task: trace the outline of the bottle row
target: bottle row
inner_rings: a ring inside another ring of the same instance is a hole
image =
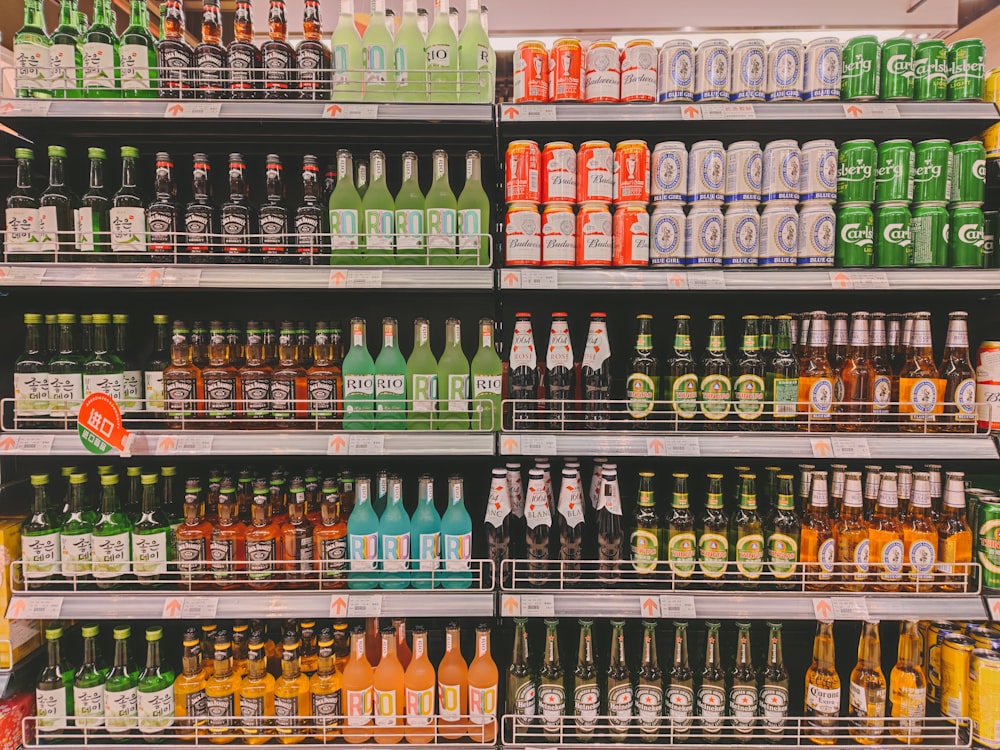
[[[354,16],[354,0],[341,0],[339,20],[328,44],[323,38],[320,0],[305,1],[301,41],[294,47],[289,44],[285,0],[277,0],[268,8],[268,41],[255,45],[252,3],[248,0],[236,2],[232,41],[223,46],[223,14],[219,0],[206,0],[202,9],[201,43],[192,48],[185,39],[184,3],[179,0],[168,0],[160,10],[160,40],[152,38],[147,7],[136,0],[131,3],[129,24],[119,38],[114,7],[110,2],[97,2],[90,26],[74,0],[61,0],[58,26],[49,36],[39,0],[24,0],[24,24],[14,37],[17,96],[41,98],[135,98],[332,99],[336,101],[493,103],[496,60],[486,29],[486,14],[477,1],[467,0],[465,25],[458,31],[458,12],[437,0],[432,26],[418,11],[416,0],[406,0],[400,25],[386,12],[384,0],[376,0],[361,36]]]

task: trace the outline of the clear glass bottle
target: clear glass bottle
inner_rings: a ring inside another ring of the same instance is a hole
[[[877,620],[869,620],[864,623],[858,651],[858,661],[850,676],[850,691],[849,714],[852,719],[849,725],[850,736],[859,744],[877,744],[884,736],[884,720],[886,709],[887,683],[881,667],[881,647]]]

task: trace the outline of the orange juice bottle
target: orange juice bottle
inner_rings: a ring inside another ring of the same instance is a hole
[[[930,493],[930,474],[926,472],[914,472],[909,511],[903,524],[902,530],[907,582],[903,588],[909,590],[929,591],[934,585],[934,576],[938,545],[938,531],[932,516],[932,505]]]
[[[406,720],[405,737],[408,743],[421,744],[432,743],[436,732],[434,715],[435,705],[435,671],[427,655],[427,630],[419,625],[411,629],[412,641],[412,657],[404,675]]]
[[[460,739],[466,736],[467,718],[468,668],[461,653],[460,640],[460,627],[452,621],[446,628],[446,650],[438,667],[439,734],[444,739]]]
[[[366,657],[365,646],[365,634],[363,626],[355,626],[351,631],[351,652],[343,671],[342,690],[342,706],[346,719],[342,732],[344,738],[347,742],[356,743],[365,742],[372,737],[373,683],[373,670]]]
[[[403,738],[401,713],[404,709],[404,670],[396,654],[396,628],[390,625],[381,629],[381,659],[373,674],[375,741],[384,744],[399,744]]]
[[[882,472],[876,508],[869,526],[869,552],[870,568],[876,580],[873,588],[877,591],[897,591],[901,581],[905,555],[901,526],[898,515],[897,472]]]
[[[469,737],[473,742],[494,743],[497,731],[498,669],[490,653],[490,630],[488,625],[480,624],[476,630],[476,654],[468,668],[468,685]]]

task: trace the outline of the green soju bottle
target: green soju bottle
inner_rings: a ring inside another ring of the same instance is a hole
[[[75,210],[78,206],[77,197],[67,185],[66,164],[67,151],[64,147],[51,144],[48,148],[49,166],[49,185],[42,193],[39,203],[39,225],[38,229],[39,243],[38,251],[70,254],[56,260],[66,260],[76,247],[75,234]],[[50,260],[43,257],[35,260]]]
[[[427,76],[425,68],[426,62],[426,50],[424,37],[419,28],[417,12],[417,0],[404,0],[401,24],[394,38],[395,64],[395,101],[400,102],[428,102]]]
[[[435,428],[443,430],[469,430],[469,363],[462,349],[461,340],[461,322],[456,318],[450,318],[446,320],[446,335],[445,348],[438,364],[438,382],[440,393],[438,404],[438,416]]]
[[[444,0],[434,0],[434,19],[426,39],[426,66],[429,72],[430,86],[430,97],[432,102],[453,103],[458,100],[457,91],[459,59],[459,49],[458,38],[449,21],[449,7]]]
[[[396,319],[387,317],[382,320],[383,345],[374,365],[375,379],[375,428],[382,430],[403,430],[407,428],[406,415],[406,363],[399,349],[398,342],[398,327]]]
[[[429,321],[425,318],[417,318],[414,323],[414,345],[410,356],[406,363],[406,388],[408,403],[407,430],[431,430],[438,394],[438,363],[431,350],[429,340]]]
[[[351,318],[351,346],[343,361],[342,370],[344,385],[344,409],[343,430],[374,430],[375,386],[375,365],[367,348],[365,321],[361,318]]]
[[[130,626],[116,626],[113,631],[114,645],[114,653],[112,667],[107,674],[104,688],[105,730],[112,735],[133,731],[137,725],[138,700],[137,693],[137,673],[129,656],[128,643],[131,633]]]
[[[110,249],[110,219],[111,201],[105,190],[104,170],[106,159],[106,151],[101,148],[88,148],[88,157],[90,161],[90,174],[88,190],[82,195],[79,208],[76,212],[76,239],[80,253],[107,253]],[[107,256],[80,255],[79,259],[85,261],[108,260]]]
[[[387,186],[385,170],[385,153],[379,150],[370,152],[371,182],[362,199],[362,211],[364,231],[364,260],[366,264],[385,265],[394,263],[393,248],[394,199]]]
[[[365,62],[364,79],[364,100],[371,102],[384,102],[393,101],[395,80],[394,63],[394,41],[386,25],[385,0],[371,0],[369,22],[362,39],[363,58]]]
[[[64,660],[61,654],[61,639],[64,633],[61,625],[55,623],[46,627],[44,636],[47,644],[47,663],[40,673],[35,684],[35,713],[37,717],[36,730],[42,740],[46,735],[54,736],[66,729],[68,725],[68,718],[74,715],[73,689],[74,685],[74,672],[72,666]]]
[[[44,27],[44,17],[41,0],[24,0],[24,23],[14,36],[15,82],[18,97],[51,98],[50,83],[51,79],[50,60],[51,43]]]
[[[27,428],[39,428],[47,426],[44,417],[49,414],[47,358],[44,351],[43,316],[36,313],[25,313],[23,317],[25,328],[25,344],[23,353],[17,358],[14,368],[14,381],[15,413],[18,419],[17,426]]]
[[[114,12],[111,7],[110,0],[95,0],[92,22],[85,35],[82,51],[83,65],[83,84],[84,96],[91,98],[115,98],[121,96],[119,76],[119,41],[115,31]]]
[[[364,56],[362,40],[354,21],[354,0],[341,0],[338,21],[331,38],[333,66],[332,87],[332,100],[343,102],[352,102],[361,101],[363,89],[362,84],[364,73]],[[341,171],[337,174],[345,174]]]
[[[425,199],[419,185],[418,174],[418,159],[415,152],[407,151],[402,154],[403,180],[394,202],[396,237],[396,264],[423,265],[427,263],[425,248]]]
[[[140,476],[141,488],[141,512],[136,520],[132,530],[132,547],[133,569],[140,583],[146,585],[153,584],[167,573],[167,561],[171,558],[171,526],[170,521],[162,508],[157,488],[157,478],[154,473]]]
[[[83,641],[83,652],[82,663],[74,675],[73,695],[75,722],[76,727],[88,730],[94,730],[103,727],[105,723],[105,707],[104,703],[105,683],[105,673],[97,662],[97,640],[100,628],[95,624],[82,625],[81,634]]]
[[[343,149],[337,150],[338,180],[329,200],[329,223],[331,238],[331,264],[358,264],[361,260],[359,242],[359,219],[362,215],[362,201],[353,180],[353,160],[350,151]]]
[[[120,151],[122,162],[122,171],[121,186],[112,199],[112,206],[110,210],[110,243],[112,251],[128,253],[124,257],[125,262],[142,262],[142,256],[147,250],[145,201],[137,186],[139,152],[137,148],[130,146],[122,146]]]
[[[490,266],[490,228],[491,224],[490,203],[482,184],[481,167],[481,154],[477,151],[471,150],[466,153],[465,183],[457,201],[458,255],[458,264],[485,267]]]
[[[33,171],[34,151],[26,148],[15,148],[14,155],[16,160],[15,187],[7,196],[5,203],[5,257],[8,262],[40,260],[36,253],[43,249],[40,244],[39,194],[33,183]]]
[[[90,357],[83,365],[85,395],[97,392],[105,393],[118,402],[122,402],[124,397],[124,367],[121,361],[113,351],[110,335],[110,315],[102,313],[93,314],[93,351]]]
[[[137,689],[138,695],[138,727],[140,732],[146,736],[147,741],[151,740],[153,735],[163,735],[174,724],[175,708],[173,686],[175,676],[173,670],[162,665],[161,660],[160,647],[163,631],[161,626],[151,626],[146,628],[145,634],[147,646],[147,653],[145,667],[138,675]]]
[[[24,577],[29,581],[50,580],[60,574],[60,556],[61,548],[60,527],[58,519],[51,509],[48,474],[31,474],[30,479],[33,495],[31,514],[22,525],[21,534],[21,553]]]
[[[495,328],[493,319],[482,317],[479,321],[479,347],[471,362],[472,402],[471,428],[475,429],[498,432],[501,427],[501,415],[502,363],[496,351],[494,340]]]
[[[123,98],[156,98],[158,87],[157,56],[156,42],[149,30],[149,19],[145,0],[131,0],[129,25],[121,35],[119,50],[120,56],[120,82]]]
[[[82,43],[76,21],[77,4],[75,0],[60,0],[59,24],[51,36],[50,60],[51,72],[50,85],[51,95],[55,98],[79,98],[82,94]]]
[[[85,508],[85,492],[87,475],[83,473],[70,474],[68,511],[60,531],[62,571],[64,576],[72,581],[80,578],[89,577],[92,571],[94,518],[92,513]]]
[[[457,202],[449,184],[448,159],[446,150],[438,149],[433,152],[433,181],[425,199],[425,223],[427,234],[427,243],[430,265],[452,265],[457,262],[456,249],[457,221]]]
[[[117,472],[100,476],[101,488],[101,503],[100,514],[93,530],[93,574],[100,588],[113,588],[130,572],[131,560],[131,523],[126,514],[122,511],[118,493],[119,478]]]

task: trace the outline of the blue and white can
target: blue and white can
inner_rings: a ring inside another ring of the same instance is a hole
[[[689,40],[677,39],[665,42],[659,51],[657,81],[657,98],[659,102],[692,102],[693,92],[695,72],[695,57],[694,46]]]
[[[688,215],[685,235],[686,253],[686,265],[694,267],[720,267],[722,263],[722,256],[724,233],[723,217],[718,203],[702,203],[693,205]]]
[[[763,151],[762,190],[763,201],[780,200],[799,200],[800,168],[800,152],[796,141],[788,139],[769,142]]]
[[[758,265],[759,219],[756,202],[742,202],[727,205],[724,220],[724,238],[722,263],[724,267],[752,267]]]
[[[743,201],[760,202],[762,193],[762,151],[758,141],[739,141],[731,144],[727,150],[726,159],[727,166],[724,199],[727,204]]]
[[[798,262],[798,225],[799,217],[793,201],[773,201],[765,204],[760,219],[758,261],[759,266],[794,267]]]
[[[842,54],[842,44],[836,37],[814,39],[806,46],[805,57],[803,89],[803,99],[807,101],[832,100],[839,100],[841,96]]]
[[[810,201],[802,204],[799,216],[798,239],[798,266],[832,267],[834,263],[834,252],[836,236],[835,215],[832,204],[826,201]]]
[[[763,39],[743,39],[732,47],[729,98],[731,102],[765,102],[765,90],[767,79],[767,49]]]
[[[664,201],[687,201],[688,154],[685,144],[679,141],[667,141],[656,144],[651,156],[651,199],[654,203]]]
[[[649,262],[651,266],[682,266],[685,262],[686,218],[682,205],[676,202],[660,202],[654,204],[653,211],[650,220],[650,249]]]
[[[801,101],[803,96],[803,68],[805,51],[800,39],[790,38],[773,42],[768,49],[767,64],[766,101]]]
[[[690,202],[695,203],[699,201],[723,201],[726,172],[726,153],[721,140],[709,140],[693,143],[688,160],[688,193]]]
[[[834,140],[812,140],[801,145],[800,178],[800,200],[805,201],[819,200],[835,201],[837,196],[838,152]]]
[[[698,45],[695,55],[695,78],[693,96],[694,102],[729,102],[731,49],[725,39],[713,39],[705,41]]]

